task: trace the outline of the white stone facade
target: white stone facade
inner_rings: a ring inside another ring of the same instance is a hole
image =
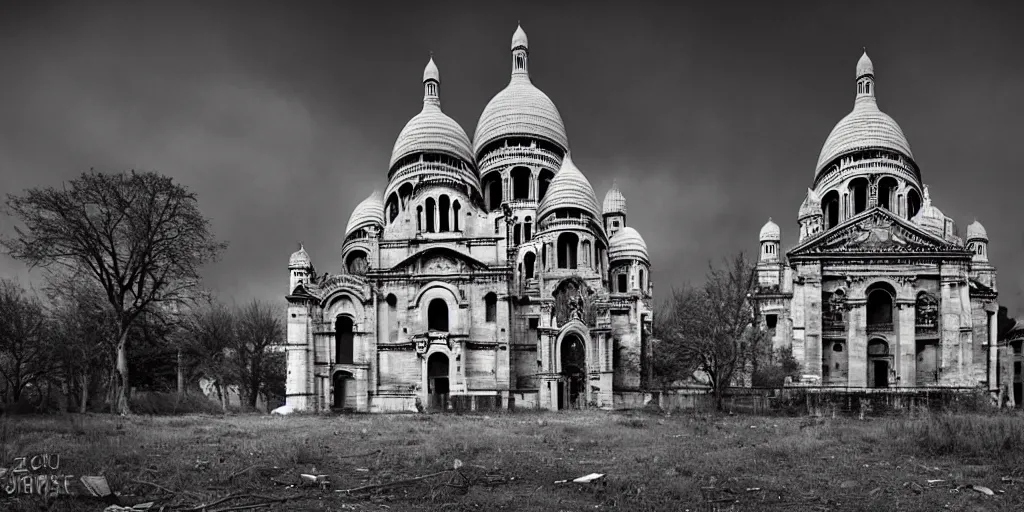
[[[857,66],[857,93],[853,110],[836,125],[823,146],[811,188],[798,211],[800,232],[797,244],[783,256],[780,250],[782,239],[780,228],[770,220],[761,230],[758,272],[759,290],[754,296],[764,326],[772,331],[773,346],[791,345],[796,359],[803,364],[804,383],[856,388],[929,387],[980,387],[991,391],[998,389],[998,370],[996,269],[988,262],[988,236],[979,222],[968,226],[966,240],[958,235],[955,223],[935,207],[900,126],[876,106],[874,67],[865,52]]]
[[[483,110],[473,142],[441,108],[439,71],[432,58],[424,71],[424,107],[402,130],[395,144],[384,193],[374,192],[354,209],[342,244],[340,273],[318,275],[302,247],[289,262],[287,404],[300,411],[353,410],[367,412],[391,412],[438,408],[457,400],[476,404],[557,409],[590,407],[609,408],[640,404],[649,369],[651,309],[650,263],[644,238],[626,224],[625,198],[614,186],[601,209],[591,185],[569,156],[568,140],[558,108],[530,81],[526,33],[519,28],[513,37],[511,82]]]

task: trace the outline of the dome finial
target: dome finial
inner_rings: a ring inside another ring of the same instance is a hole
[[[513,77],[520,75],[529,78],[528,69],[528,40],[525,32],[519,24],[514,34],[511,43],[511,49],[513,56],[513,66],[512,73]]]
[[[439,91],[440,77],[438,68],[433,59],[433,53],[431,50],[428,62],[423,71],[424,95],[424,106],[430,104],[440,106]]]
[[[925,206],[930,206],[931,204],[931,199],[928,185],[923,185],[923,201]]]

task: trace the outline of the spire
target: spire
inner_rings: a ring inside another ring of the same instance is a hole
[[[928,185],[923,185],[923,206],[928,207],[926,206],[931,206],[931,199]]]
[[[424,106],[429,104],[433,105],[440,106],[439,91],[440,78],[438,69],[432,57],[432,51],[431,55],[423,73],[424,95]]]
[[[866,98],[874,98],[875,90],[873,64],[871,60],[868,56],[865,48],[863,53],[857,64],[856,74],[857,86],[857,99]]]
[[[514,34],[511,43],[511,48],[513,59],[513,63],[512,74],[513,78],[519,75],[529,80],[528,63],[528,40],[525,32],[519,24]]]

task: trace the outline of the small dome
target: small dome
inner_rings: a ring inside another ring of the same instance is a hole
[[[558,208],[576,208],[588,213],[595,219],[601,219],[602,217],[593,188],[585,176],[573,163],[569,154],[565,155],[561,167],[549,184],[548,190],[540,202],[537,212],[537,220],[541,220]]]
[[[813,216],[819,216],[823,215],[820,198],[814,190],[809,188],[807,192],[807,195],[801,205],[798,214],[798,220]]]
[[[437,153],[446,154],[472,164],[474,160],[472,154],[472,144],[466,132],[460,125],[441,110],[439,96],[429,94],[425,94],[422,111],[409,120],[401,131],[394,145],[389,165],[389,170],[401,159],[417,153]],[[438,68],[431,57],[424,71],[424,83],[432,77],[440,83]]]
[[[346,238],[358,229],[372,225],[383,226],[385,220],[383,195],[379,190],[375,190],[372,194],[358,204],[353,210],[348,223],[345,233]]]
[[[609,239],[608,258],[610,262],[628,259],[633,260],[638,260],[649,265],[649,258],[647,246],[641,235],[633,227],[625,227],[617,232]]]
[[[487,145],[497,140],[507,137],[532,137],[542,139],[555,144],[564,150],[568,150],[568,141],[563,121],[559,111],[548,96],[532,84],[527,70],[512,71],[509,84],[492,98],[485,107],[478,121],[474,137],[473,151],[476,155]],[[526,44],[526,34],[519,26],[513,39],[513,49],[520,42]]]
[[[766,224],[761,229],[759,237],[761,242],[771,241],[772,242],[777,242],[781,241],[781,228],[770,218]]]
[[[881,148],[899,153],[912,160],[913,156],[908,140],[897,122],[878,108],[874,92],[870,94],[863,94],[856,97],[853,110],[836,124],[824,142],[816,166],[815,175],[819,173],[838,157],[851,152],[872,148]],[[858,65],[858,76],[865,60],[866,54]],[[868,68],[873,74],[873,69],[867,59]]]
[[[968,226],[967,229],[967,240],[979,240],[988,241],[987,231],[981,223],[976,220]]]
[[[627,212],[625,196],[619,191],[617,184],[613,182],[611,189],[607,192],[603,202],[603,215],[616,214],[620,214],[625,215]]]
[[[928,187],[924,185],[923,204],[920,210],[910,221],[928,229],[933,232],[940,235],[945,232],[946,217],[943,212],[932,204]]]
[[[513,36],[511,44],[511,50],[515,50],[519,47],[523,47],[528,49],[528,40],[527,36],[525,32],[519,24]]]
[[[865,51],[862,55],[858,62],[857,67],[857,74],[856,79],[866,75],[873,75],[873,64]]]
[[[311,260],[309,254],[305,251],[304,247],[300,242],[300,248],[290,256],[289,263],[289,268],[308,268],[311,264]]]

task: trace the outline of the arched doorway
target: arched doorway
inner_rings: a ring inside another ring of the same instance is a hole
[[[353,332],[354,323],[352,318],[348,316],[341,316],[337,318],[335,326],[336,350],[336,362],[339,364],[352,364],[354,361],[354,330]]]
[[[566,409],[580,409],[584,407],[586,402],[586,353],[585,344],[578,334],[570,333],[562,340],[560,352],[561,374],[558,384],[557,408],[561,410]]]
[[[336,371],[332,378],[332,387],[333,393],[332,408],[339,410],[354,410],[356,407],[356,393],[354,376],[350,372],[344,371]]]
[[[893,371],[892,362],[892,358],[889,352],[889,345],[885,340],[878,338],[874,338],[868,342],[868,383],[869,387],[878,388],[889,388],[890,376]]]
[[[433,409],[445,410],[449,393],[449,360],[448,356],[442,353],[435,353],[428,357],[427,366],[427,386],[428,384],[429,407]]]

